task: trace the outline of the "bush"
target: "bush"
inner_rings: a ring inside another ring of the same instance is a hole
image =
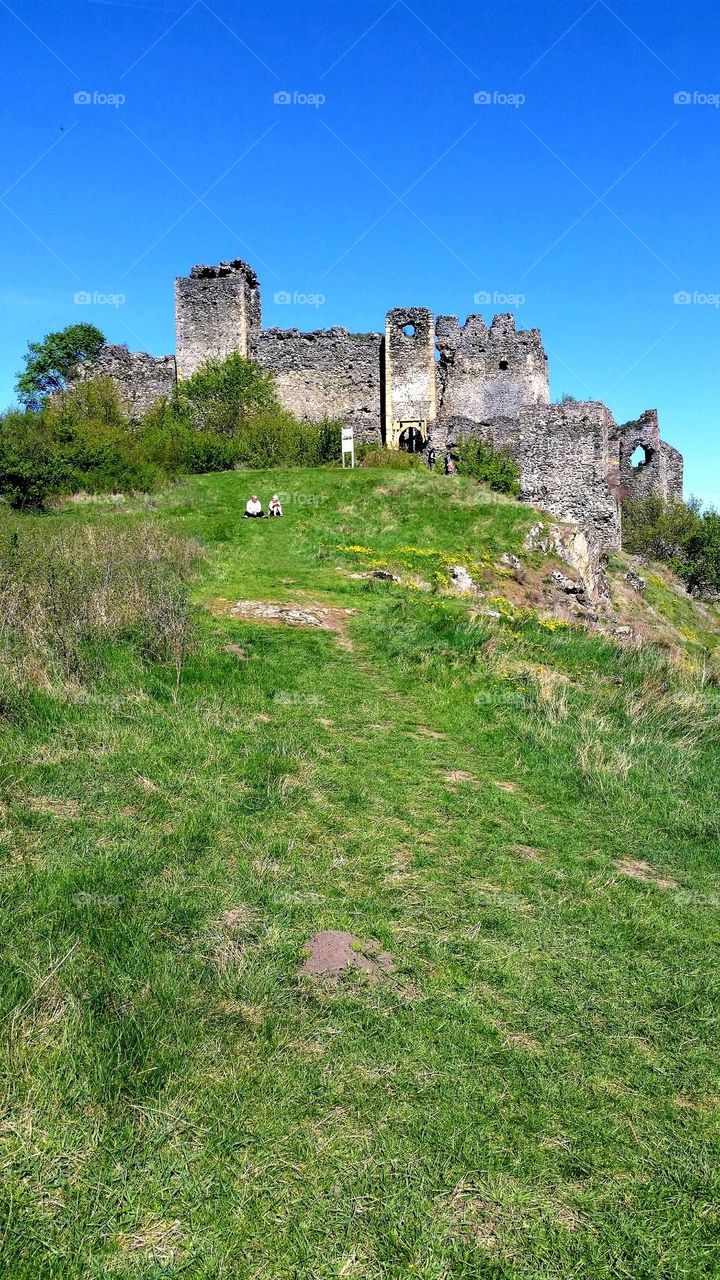
[[[270,376],[235,354],[222,362],[211,362],[178,388],[174,401],[160,400],[138,425],[129,419],[119,400],[116,384],[108,376],[96,376],[48,398],[39,411],[12,411],[0,417],[0,493],[15,508],[41,508],[51,494],[70,491],[101,492],[151,491],[176,475],[226,470],[236,467],[311,466],[337,461],[340,453],[340,425],[335,422],[303,423],[277,404]]]
[[[45,426],[35,413],[11,411],[0,417],[0,494],[15,509],[40,510],[48,497],[62,489],[67,481],[67,471],[54,449]]]
[[[217,434],[231,435],[256,414],[272,409],[277,405],[272,376],[236,353],[223,360],[210,360],[190,378],[178,384],[175,399],[175,409],[178,417],[196,429]]]
[[[357,451],[356,456],[359,465],[365,467],[388,467],[394,469],[405,470],[422,464],[419,455],[413,455],[401,449],[391,449],[380,446],[370,445],[360,445]]]
[[[702,595],[714,596],[720,593],[720,515],[712,509],[703,512],[700,501],[693,499],[687,503],[677,500],[670,503],[655,494],[647,498],[625,504],[623,510],[623,547],[630,552],[668,563],[687,585],[689,591]]]
[[[487,484],[494,491],[515,496],[520,495],[519,469],[509,455],[480,440],[469,438],[461,441],[456,450],[459,471]]]

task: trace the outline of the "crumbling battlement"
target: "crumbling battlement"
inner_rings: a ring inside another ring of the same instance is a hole
[[[615,434],[618,458],[618,475],[623,497],[635,500],[658,494],[666,499],[682,498],[683,488],[683,459],[679,452],[661,440],[657,410],[651,409],[645,411],[640,417],[617,428]]]
[[[130,418],[137,419],[143,417],[161,397],[172,398],[176,381],[176,368],[175,357],[171,355],[155,357],[143,352],[130,352],[125,345],[108,344],[102,347],[95,361],[83,363],[76,372],[74,381],[84,381],[91,377],[108,376],[114,380],[122,407]]]
[[[354,334],[340,327],[310,332],[262,328],[260,285],[254,269],[239,258],[212,266],[199,265],[175,282],[177,347],[177,369],[172,356],[157,358],[112,346],[103,348],[93,370],[115,377],[124,406],[138,418],[162,395],[170,395],[176,378],[187,379],[208,360],[239,352],[273,374],[279,402],[302,420],[339,419],[354,426],[358,441],[417,451],[433,446],[437,451],[452,448],[469,435],[506,450],[518,464],[522,498],[562,518],[578,521],[596,531],[607,549],[619,546],[621,499],[657,493],[669,499],[682,496],[683,464],[681,454],[661,440],[656,410],[647,410],[636,421],[617,426],[609,409],[599,402],[550,404],[547,358],[539,329],[517,330],[513,315],[496,315],[488,327],[482,315],[470,315],[462,326],[456,316],[437,317],[424,307],[395,308],[387,313],[384,333]]]
[[[496,315],[489,328],[481,315],[470,315],[462,327],[455,316],[439,316],[436,327],[441,410],[443,417],[464,416],[477,421],[487,417],[517,413],[524,404],[547,404],[550,398],[547,360],[539,330],[516,331],[514,315]]]

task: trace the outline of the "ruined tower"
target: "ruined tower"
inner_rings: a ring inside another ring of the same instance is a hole
[[[524,405],[548,405],[550,396],[547,360],[539,330],[517,331],[513,314],[495,315],[489,328],[481,315],[470,315],[462,327],[456,316],[439,316],[437,323],[437,339],[439,354],[440,395],[443,417],[463,416],[479,422],[497,416],[514,416]]]
[[[414,450],[414,443],[425,443],[428,423],[435,419],[437,410],[434,319],[432,313],[426,308],[395,308],[387,313],[385,332],[385,404],[384,425],[386,446],[391,448],[404,447]]]
[[[252,268],[242,260],[236,259],[213,266],[194,265],[188,277],[178,277],[175,282],[177,375],[179,379],[187,379],[210,358],[225,358],[236,351],[246,358],[253,357],[261,329],[261,304],[258,278]]]

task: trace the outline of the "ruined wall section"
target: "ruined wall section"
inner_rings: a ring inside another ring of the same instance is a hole
[[[684,494],[684,462],[683,455],[673,447],[662,440],[660,444],[661,454],[661,481],[665,498],[670,501],[682,501]]]
[[[517,331],[513,314],[496,315],[489,329],[481,315],[470,315],[462,327],[455,316],[438,316],[436,331],[439,360],[438,364],[440,416],[449,418],[459,416],[478,421],[505,416],[515,416],[526,405],[547,405],[549,401],[548,365],[539,330]]]
[[[649,408],[638,418],[617,428],[615,436],[618,459],[618,473],[623,496],[633,501],[643,499],[655,494],[667,500],[681,499],[683,495],[683,475],[684,467],[682,455],[671,446],[661,440],[657,411]],[[632,461],[638,450],[642,450],[642,456]]]
[[[614,439],[616,425],[608,408],[600,402],[576,402],[543,406],[527,406],[520,411],[520,432],[522,440],[522,458],[520,462],[521,495],[523,499],[563,519],[573,520],[594,529],[606,550],[616,550],[620,544],[620,507],[616,473]]]
[[[364,443],[379,443],[381,436],[381,396],[382,334],[351,334],[345,328],[336,327],[329,330],[306,332],[295,329],[270,329],[263,332],[256,345],[253,358],[265,369],[273,374],[278,397],[282,405],[302,420],[316,421],[324,418],[341,419],[354,426],[357,439]]]
[[[176,333],[176,351],[178,378],[187,379],[210,358],[223,359],[238,351],[244,358],[253,358],[261,331],[261,303],[258,279],[253,269],[242,260],[237,259],[212,266],[198,265],[193,267],[189,277],[178,277],[175,283]]]
[[[388,447],[397,447],[401,434],[410,427],[416,427],[426,440],[429,424],[437,417],[437,392],[435,350],[434,319],[429,309],[415,308],[395,308],[386,315],[384,372],[385,380],[385,420],[384,424],[385,442]]]
[[[108,376],[115,382],[121,404],[127,415],[136,420],[141,418],[162,397],[171,398],[174,390],[176,375],[175,357],[171,355],[156,357],[143,352],[130,352],[126,345],[106,344],[100,350],[95,361],[82,363],[70,383],[79,382],[98,376]]]

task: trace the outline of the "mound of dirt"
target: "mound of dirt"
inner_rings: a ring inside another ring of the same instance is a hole
[[[376,977],[393,969],[393,959],[389,952],[380,949],[380,944],[373,940],[362,943],[353,935],[347,932],[330,930],[316,933],[308,944],[308,955],[300,970],[302,974],[313,976],[336,976],[349,968],[356,968],[363,972]]]

